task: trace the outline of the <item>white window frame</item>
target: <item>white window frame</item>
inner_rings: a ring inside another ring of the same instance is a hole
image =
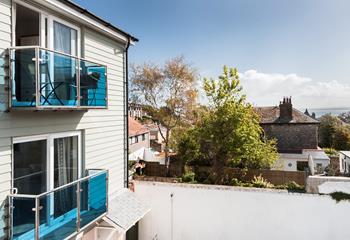
[[[62,19],[51,14],[27,3],[23,2],[18,3],[17,1],[13,1],[12,8],[12,32],[15,34],[12,34],[12,46],[15,47],[17,42],[15,41],[16,37],[16,5],[20,5],[27,8],[39,13],[39,38],[40,46],[47,49],[54,50],[53,35],[54,35],[53,28],[53,22],[55,21],[65,25],[77,31],[77,40],[76,49],[77,54],[70,54],[77,57],[81,57],[81,28],[77,25]],[[47,19],[47,33],[45,27],[45,19]],[[45,38],[46,34],[47,34],[47,39]]]
[[[48,49],[54,50],[54,22],[57,22],[73,29],[77,31],[76,48],[76,54],[73,54],[71,53],[69,54],[77,57],[80,57],[81,55],[81,48],[80,44],[81,40],[80,41],[81,34],[81,30],[78,26],[71,23],[65,20],[64,20],[52,15],[47,15],[48,27],[48,44],[47,42]]]
[[[46,140],[47,144],[47,155],[46,159],[47,167],[47,191],[54,190],[54,139],[60,138],[78,136],[78,178],[81,178],[81,174],[83,169],[82,156],[82,148],[83,150],[82,141],[82,136],[81,131],[70,131],[68,132],[52,133],[46,134],[29,136],[19,137],[14,137],[12,140],[12,144],[30,142],[42,140]],[[12,162],[12,168],[14,174],[14,156]],[[12,189],[14,186],[14,178],[12,178]]]

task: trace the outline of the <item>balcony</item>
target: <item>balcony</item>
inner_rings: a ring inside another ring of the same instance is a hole
[[[29,46],[31,47],[17,47],[9,49],[10,67],[10,97],[9,105],[10,109],[33,110],[56,110],[60,109],[75,110],[80,110],[96,108],[107,108],[107,67],[103,65],[80,58],[43,48]]]
[[[18,194],[14,193],[9,196],[9,201],[11,221],[11,239],[25,240],[28,239],[64,239],[73,236],[88,226],[106,215],[108,206],[108,172],[105,170],[87,170],[87,176],[80,179],[47,192],[36,195]]]

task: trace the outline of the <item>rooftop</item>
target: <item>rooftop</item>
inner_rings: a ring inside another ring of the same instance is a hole
[[[86,9],[70,0],[60,0],[58,1],[76,10],[82,14],[83,14],[96,21],[108,28],[114,31],[121,33],[121,34],[126,36],[132,40],[132,41],[137,42],[138,40],[137,38],[128,33],[114,25],[106,21],[105,20]]]
[[[145,133],[149,132],[149,131],[146,127],[136,120],[130,117],[128,118],[129,128],[128,126],[129,132],[129,137],[134,136],[136,136]]]
[[[287,122],[281,120],[279,116],[280,116],[280,108],[277,106],[270,106],[266,107],[255,107],[254,109],[259,115],[261,117],[260,122],[262,124],[271,124],[292,123],[300,123],[304,124],[306,123],[317,124],[320,123],[316,120],[310,117],[298,110],[294,108],[292,108],[292,120]]]

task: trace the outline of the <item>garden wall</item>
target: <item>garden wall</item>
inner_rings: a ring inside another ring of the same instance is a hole
[[[211,185],[149,182],[135,181],[135,194],[151,207],[151,211],[139,222],[139,240],[157,239],[176,240],[210,240],[214,239],[223,240],[237,239],[246,240],[259,240],[263,239],[274,240],[308,240],[312,239],[323,240],[342,240],[349,239],[348,229],[349,225],[350,201],[343,201],[338,203],[330,197],[311,194],[287,193],[286,191]]]

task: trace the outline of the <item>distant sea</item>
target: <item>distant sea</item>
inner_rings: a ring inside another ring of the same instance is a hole
[[[335,116],[337,116],[342,113],[350,111],[350,108],[318,108],[312,109],[314,108],[308,108],[308,111],[311,115],[314,111],[315,113],[317,118],[322,116],[323,115],[327,114],[331,114]],[[305,111],[305,107],[304,109],[298,109],[301,110],[303,112]]]

